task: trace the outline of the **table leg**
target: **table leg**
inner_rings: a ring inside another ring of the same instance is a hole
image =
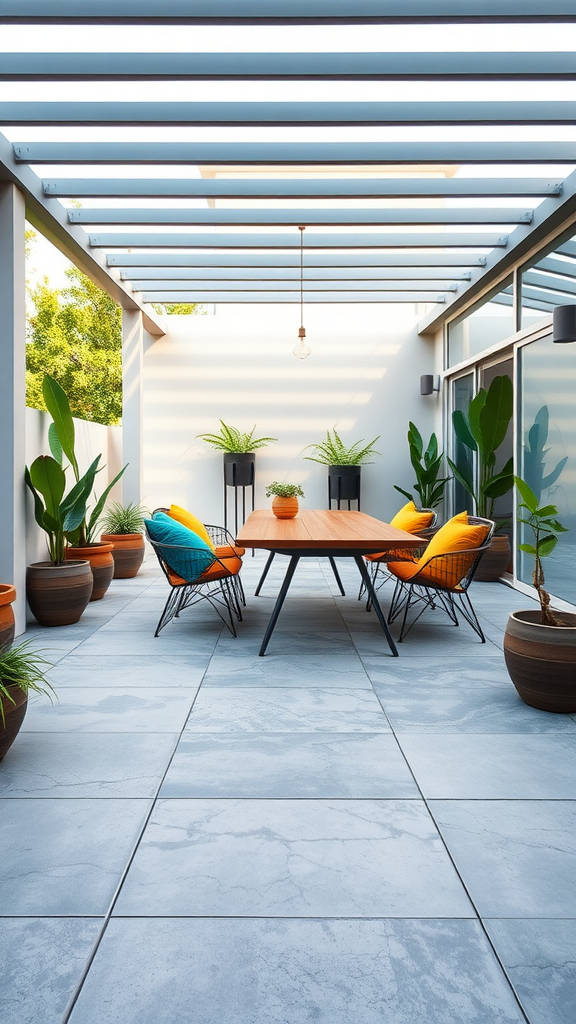
[[[264,656],[268,644],[274,629],[287,593],[293,576],[298,563],[300,559],[300,555],[293,555],[291,559],[271,617],[259,652],[259,656]]]
[[[275,552],[271,551],[267,560],[266,564],[255,591],[255,596],[259,595],[261,588],[266,578],[272,562],[275,556]]]
[[[345,591],[342,584],[341,579],[339,575],[335,560],[333,556],[328,556],[336,582],[340,590],[342,596],[345,596]]]
[[[393,656],[398,657],[398,651],[389,630],[386,620],[384,616],[371,580],[362,556],[355,555],[354,559],[356,563],[370,599],[373,608],[378,618],[383,629],[391,651]]]

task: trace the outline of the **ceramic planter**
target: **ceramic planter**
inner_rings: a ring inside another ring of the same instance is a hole
[[[90,565],[87,560],[74,560],[56,566],[51,562],[41,562],[30,565],[27,570],[26,589],[28,602],[33,615],[42,626],[59,626],[72,624],[78,621],[90,600],[93,586],[93,577]]]
[[[225,485],[237,487],[253,486],[255,474],[255,453],[232,453],[226,452],[224,455],[224,475]]]
[[[27,694],[17,686],[9,686],[9,690],[14,703],[3,695],[0,695],[0,704],[3,710],[4,720],[0,714],[0,762],[2,760],[14,741],[20,729],[24,719],[27,707]]]
[[[329,499],[339,501],[343,500],[350,501],[354,500],[360,504],[361,465],[351,466],[346,466],[329,466]]]
[[[75,547],[71,546],[66,549],[66,560],[85,560],[89,562],[93,576],[93,588],[90,602],[102,599],[108,589],[114,574],[114,561],[112,556],[113,544],[109,543],[96,542],[82,547]]]
[[[102,543],[109,543],[113,545],[112,555],[114,566],[113,579],[119,579],[132,578],[136,576],[144,559],[145,549],[143,534],[138,533],[128,534],[102,534],[101,539]]]
[[[474,581],[489,582],[496,582],[506,571],[510,561],[511,553],[509,537],[505,534],[499,534],[494,536],[488,549],[484,552],[474,575]]]
[[[16,597],[16,590],[13,585],[5,584],[0,584],[0,649],[9,647],[13,642],[15,630],[15,623],[13,611],[11,606]]]
[[[296,496],[288,497],[274,496],[272,503],[272,510],[275,516],[280,519],[290,519],[295,518],[299,510],[298,498]]]
[[[529,705],[546,711],[566,713],[576,713],[576,613],[556,613],[566,625],[557,627],[540,624],[540,610],[516,611],[509,616],[504,639],[504,653],[507,669],[522,700]]]

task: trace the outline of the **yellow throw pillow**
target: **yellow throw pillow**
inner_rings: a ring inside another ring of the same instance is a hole
[[[168,513],[169,516],[195,533],[214,551],[214,545],[203,523],[195,516],[186,510],[174,504],[172,504]]]
[[[410,501],[397,512],[391,521],[390,525],[409,533],[418,534],[420,530],[428,528],[431,524],[434,518],[434,512],[424,512],[417,510],[413,501]]]

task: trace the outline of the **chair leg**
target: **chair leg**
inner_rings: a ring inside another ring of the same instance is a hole
[[[486,643],[486,639],[475,612],[468,594],[464,592],[458,595],[460,598],[460,610],[463,616],[475,632],[480,638],[482,643]]]
[[[157,638],[160,632],[169,621],[178,613],[180,604],[187,588],[182,586],[181,588],[172,588],[168,597],[154,634]]]

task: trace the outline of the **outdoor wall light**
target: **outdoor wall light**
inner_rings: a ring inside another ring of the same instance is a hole
[[[440,391],[440,376],[428,374],[420,376],[420,393],[423,397]]]
[[[303,323],[303,306],[304,302],[303,297],[303,233],[306,226],[299,226],[300,236],[300,314],[301,324],[298,334],[299,341],[293,349],[293,355],[298,359],[303,360],[311,354],[311,349],[307,343],[306,338],[306,332]]]
[[[552,341],[555,343],[571,343],[576,342],[576,304],[566,304],[554,308],[553,313],[553,332]]]

